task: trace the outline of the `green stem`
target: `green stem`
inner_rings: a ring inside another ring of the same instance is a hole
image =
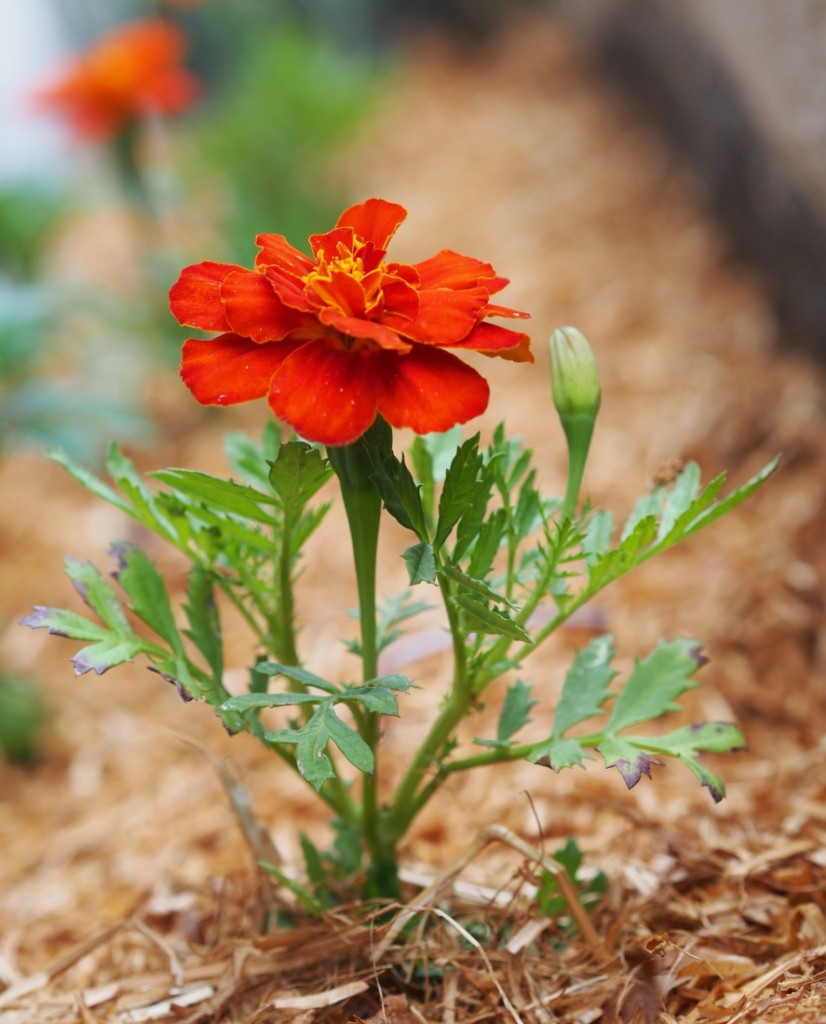
[[[351,445],[329,448],[327,454],[339,481],[351,536],[358,595],[361,643],[362,677],[365,682],[378,675],[378,657],[376,615],[376,570],[378,537],[381,511],[381,500],[371,480],[372,466],[364,439],[360,439]],[[362,800],[362,831],[370,856],[366,896],[392,896],[398,893],[397,868],[394,843],[388,843],[379,804],[379,716],[372,712],[364,712],[357,716],[359,731],[373,753],[374,763],[373,773],[364,776]],[[382,429],[385,437],[387,428],[382,424],[376,429]]]
[[[270,626],[271,632],[271,647],[277,659],[286,665],[299,665],[299,659],[295,644],[293,621],[294,617],[292,578],[291,540],[292,524],[292,517],[288,508],[284,515],[283,535],[274,572],[276,576],[276,588],[277,600]]]
[[[396,792],[388,817],[388,828],[395,841],[405,834],[411,823],[438,786],[439,775],[434,776],[420,789],[426,776],[439,761],[457,726],[466,715],[474,699],[474,691],[468,671],[466,639],[454,600],[452,584],[442,576],[438,576],[452,639],[454,659],[454,676],[448,696],[440,712],[410,765]]]
[[[569,449],[569,461],[566,490],[561,513],[563,518],[572,519],[575,514],[594,427],[594,415],[590,414],[572,414],[562,418]]]

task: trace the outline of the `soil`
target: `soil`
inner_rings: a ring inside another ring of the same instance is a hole
[[[479,426],[486,433],[500,420],[535,449],[543,482],[557,494],[564,487],[565,445],[550,402],[545,339],[560,324],[574,324],[590,338],[600,366],[604,396],[586,483],[594,502],[623,516],[665,464],[695,459],[707,480],[724,469],[738,485],[780,452],[782,466],[759,494],[731,516],[606,592],[586,619],[557,637],[530,668],[550,705],[574,649],[599,628],[613,632],[624,667],[665,637],[696,636],[711,659],[690,702],[693,718],[737,720],[748,738],[748,751],[709,760],[726,781],[729,795],[717,806],[681,766],[662,768],[629,793],[619,775],[595,766],[558,775],[528,764],[469,775],[444,789],[417,823],[402,854],[410,897],[461,858],[476,832],[496,824],[549,853],[575,835],[589,872],[605,871],[609,890],[593,916],[598,944],[542,918],[524,895],[537,866],[506,842],[487,846],[419,919],[430,926],[380,961],[370,955],[388,925],[357,906],[261,933],[261,913],[290,895],[267,890],[227,792],[246,792],[285,872],[300,871],[299,830],[325,843],[329,824],[302,784],[245,737],[226,737],[207,708],[181,703],[174,689],[136,663],[101,677],[72,678],[69,643],[15,625],[34,604],[71,605],[73,596],[60,568],[65,553],[107,565],[106,543],[135,531],[38,454],[12,454],[0,465],[3,667],[35,676],[51,715],[38,765],[0,767],[0,1024],[138,1021],[357,1021],[388,1022],[554,1021],[811,1022],[826,1020],[826,653],[823,609],[826,578],[826,391],[822,370],[786,347],[762,288],[703,211],[700,191],[640,119],[599,81],[564,30],[544,22],[526,24],[472,61],[433,40],[413,53],[376,119],[336,162],[356,200],[374,194],[404,203],[410,215],[394,243],[395,258],[416,260],[444,246],[485,259],[511,280],[503,301],[531,312],[536,365],[485,361],[493,399]],[[302,577],[303,651],[314,670],[337,672],[354,598],[339,510],[334,510]],[[181,464],[222,474],[221,437],[227,429],[261,429],[264,407],[206,413],[164,377],[146,388],[165,442],[132,453],[145,468]],[[406,637],[393,664],[424,686],[385,730],[385,757],[404,762],[438,700],[444,660],[440,631],[426,630]],[[402,587],[404,535],[391,528],[382,537],[381,567],[388,592]],[[230,660],[240,674],[250,651],[240,626],[230,632]],[[475,919],[511,938],[499,942],[458,931]],[[476,736],[497,717],[498,692],[471,728]],[[174,587],[184,567],[155,548]]]

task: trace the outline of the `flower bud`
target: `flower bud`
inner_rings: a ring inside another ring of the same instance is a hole
[[[562,515],[569,518],[575,514],[583,475],[601,397],[600,384],[594,356],[584,335],[573,327],[563,327],[554,331],[550,339],[550,348],[553,400],[561,421],[568,445],[569,461],[567,486],[562,508]]]
[[[588,342],[582,333],[573,327],[563,327],[554,331],[550,339],[550,347],[553,401],[561,418],[577,414],[595,417],[599,408],[601,395],[599,378],[594,357]]]

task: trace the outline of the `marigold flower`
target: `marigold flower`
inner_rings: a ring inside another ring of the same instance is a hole
[[[103,36],[85,53],[76,58],[63,75],[41,91],[36,98],[40,107],[62,112],[74,127],[79,138],[104,139],[115,135],[135,122],[153,115],[179,113],[191,105],[199,89],[198,80],[181,66],[187,44],[184,35],[174,24],[158,17],[123,25]]]
[[[490,393],[486,379],[446,349],[450,348],[533,362],[527,335],[486,321],[491,316],[524,318],[528,314],[490,303],[490,297],[508,284],[489,264],[448,250],[413,265],[386,261],[387,244],[407,215],[403,206],[375,198],[347,208],[331,232],[310,236],[312,258],[292,247],[282,235],[259,234],[255,270],[210,261],[186,268],[170,292],[171,309],[180,324],[221,334],[212,340],[189,339],[184,343],[181,377],[202,404],[229,405],[266,396],[273,412],[304,438],[329,445],[349,444],[363,434],[380,414],[392,426],[422,432],[441,431],[483,413]]]

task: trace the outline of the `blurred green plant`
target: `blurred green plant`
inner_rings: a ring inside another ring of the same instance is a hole
[[[0,187],[0,274],[16,281],[30,281],[36,278],[41,269],[44,255],[56,229],[66,211],[66,203],[60,193],[42,183],[12,182]]]
[[[45,708],[36,686],[29,680],[18,676],[1,674],[0,679],[0,755],[11,763],[30,764],[38,759],[37,741],[38,735],[46,719]]]
[[[99,460],[112,433],[136,439],[147,436],[148,422],[138,407],[133,387],[126,391],[124,376],[129,369],[114,359],[106,360],[100,337],[94,342],[87,338],[82,352],[73,351],[68,339],[73,301],[43,283],[15,284],[0,276],[0,453],[27,445],[58,447],[95,462]]]
[[[227,73],[212,104],[204,109],[191,130],[183,173],[208,191],[217,193],[219,204],[227,204],[215,213],[221,233],[238,257],[247,250],[249,239],[268,226],[278,225],[279,233],[302,243],[319,224],[334,220],[341,208],[344,190],[333,171],[333,154],[377,108],[387,73],[366,53],[344,52],[327,37],[294,20],[264,22],[242,42],[243,50]]]

